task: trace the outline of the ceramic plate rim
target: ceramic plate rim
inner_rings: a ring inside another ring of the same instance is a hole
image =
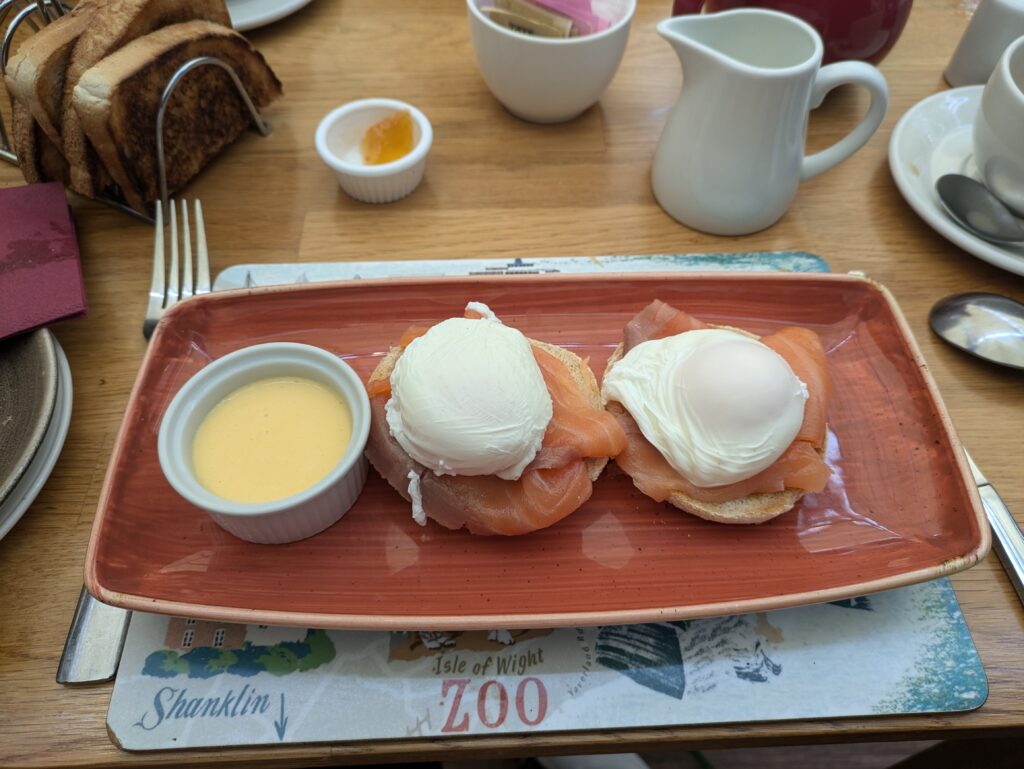
[[[4,502],[15,490],[33,462],[36,455],[39,451],[54,415],[59,381],[55,337],[47,328],[43,327],[29,333],[26,337],[29,345],[40,345],[38,350],[43,366],[43,376],[41,397],[43,407],[38,419],[32,424],[31,432],[21,449],[13,472],[6,478],[0,480],[0,505]]]
[[[51,473],[61,453],[69,429],[73,405],[73,384],[71,372],[66,356],[56,337],[52,337],[56,351],[58,381],[54,411],[39,449],[23,475],[0,506],[0,539],[7,535],[35,500]]]
[[[271,24],[296,12],[309,4],[312,0],[263,0],[243,0],[239,4],[228,0],[227,7],[235,31],[243,32]],[[245,8],[249,6],[266,6],[267,10],[245,13],[240,15],[232,10],[233,5],[236,8]]]
[[[888,156],[891,173],[902,196],[915,212],[940,235],[970,254],[1001,269],[1024,276],[1024,250],[1020,254],[998,247],[968,233],[961,228],[946,215],[933,191],[921,188],[922,179],[931,179],[925,169],[920,169],[921,173],[916,177],[905,168],[904,144],[907,140],[906,133],[912,123],[931,111],[940,102],[959,95],[967,99],[967,103],[977,108],[984,86],[978,85],[945,90],[931,95],[912,106],[900,119],[894,129],[890,140]],[[948,134],[948,127],[942,135]]]
[[[110,591],[97,584],[87,576],[86,587],[93,596],[104,603],[125,609],[205,620],[224,621],[242,624],[260,624],[360,631],[394,631],[417,630],[460,631],[506,629],[534,629],[563,627],[636,624],[729,616],[805,606],[876,593],[948,576],[971,567],[985,557],[989,547],[986,543],[982,549],[962,557],[947,560],[941,565],[867,582],[825,589],[733,601],[642,609],[536,613],[524,615],[484,614],[445,616],[335,614],[227,607],[210,604],[194,604]]]
[[[862,275],[834,273],[651,272],[638,275],[624,272],[623,277],[652,282],[686,279],[732,281],[814,282],[861,283],[876,292],[891,312],[897,329],[906,342],[914,365],[919,371],[938,423],[949,438],[951,454],[961,476],[977,526],[978,536],[967,552],[949,556],[934,566],[829,588],[705,604],[617,610],[459,615],[374,615],[288,611],[191,603],[115,591],[103,586],[97,573],[97,555],[112,485],[111,473],[107,472],[99,498],[86,558],[85,585],[91,594],[104,603],[133,610],[242,623],[267,620],[264,624],[272,624],[356,630],[460,630],[504,628],[510,629],[666,621],[728,615],[824,602],[882,591],[949,575],[976,565],[991,547],[991,534],[980,496],[950,417],[909,326],[893,295],[880,283]],[[194,302],[206,303],[245,295],[323,291],[333,285],[351,286],[351,280],[236,289],[197,296],[170,308],[158,326],[138,371],[143,372],[156,354],[159,338],[170,326],[170,320]],[[494,276],[486,280],[507,285],[538,283],[607,281],[619,273],[591,273],[587,274]],[[358,281],[361,288],[384,286],[429,288],[430,284],[477,283],[480,275],[431,278],[401,277]],[[116,465],[124,448],[128,422],[123,419],[107,467]],[[132,413],[140,391],[141,375],[134,384],[124,415]]]

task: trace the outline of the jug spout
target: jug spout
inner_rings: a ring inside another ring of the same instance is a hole
[[[807,66],[816,67],[822,56],[822,46],[820,38],[810,25],[795,17],[769,10],[756,8],[745,8],[709,14],[676,16],[660,21],[656,30],[674,49],[685,67],[688,61],[694,57],[713,60],[717,65],[761,75],[790,74],[792,68]]]
[[[719,29],[724,14],[710,14],[706,15],[688,15],[671,17],[660,22],[656,29],[659,35],[669,43],[677,55],[684,69],[694,66],[701,60],[716,60],[720,63],[727,62],[730,57],[723,54],[717,42],[722,33]]]
[[[708,17],[697,15],[677,16],[665,19],[658,24],[656,28],[657,33],[671,45],[678,55],[682,58],[684,53],[694,48],[693,31],[694,27],[706,22]]]

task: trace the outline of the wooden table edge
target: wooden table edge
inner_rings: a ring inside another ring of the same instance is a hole
[[[342,743],[304,743],[300,745],[227,746],[181,750],[131,751],[120,749],[111,737],[115,757],[108,754],[95,760],[77,761],[74,756],[66,756],[62,766],[78,769],[99,769],[112,766],[215,766],[219,769],[272,766],[278,769],[305,767],[315,764],[393,763],[406,762],[414,755],[417,761],[442,761],[456,754],[459,761],[556,755],[704,750],[855,743],[1024,737],[1024,726],[979,728],[958,719],[959,714],[919,714],[930,719],[945,718],[943,726],[923,731],[908,730],[906,720],[889,714],[840,722],[827,718],[769,722],[781,731],[769,736],[755,734],[758,724],[729,724],[687,727],[640,727],[632,729],[534,734],[354,741]],[[53,765],[30,760],[20,763],[2,762],[7,769],[34,769]]]

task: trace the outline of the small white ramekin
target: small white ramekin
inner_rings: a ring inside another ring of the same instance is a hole
[[[341,359],[318,347],[293,343],[269,343],[243,348],[218,359],[194,375],[177,393],[163,416],[158,437],[159,463],[171,486],[188,502],[205,510],[215,522],[235,536],[251,542],[270,544],[290,542],[314,535],[339,520],[357,499],[365,483],[367,468],[363,453],[370,428],[370,405],[364,386],[356,373]],[[341,394],[350,410],[353,424],[351,441],[336,466],[321,480],[297,494],[267,503],[243,503],[227,500],[210,492],[197,480],[192,461],[192,448],[197,428],[213,408],[232,392],[245,385],[259,380],[279,376],[298,376],[311,379]]]
[[[320,122],[315,135],[316,148],[322,160],[333,170],[342,189],[353,198],[368,203],[387,203],[401,199],[414,191],[422,179],[433,136],[431,124],[422,112],[409,104],[393,99],[373,98],[350,102],[332,111]],[[365,131],[380,120],[400,110],[407,110],[413,118],[413,148],[407,155],[394,161],[377,165],[367,165],[362,162],[360,143]]]

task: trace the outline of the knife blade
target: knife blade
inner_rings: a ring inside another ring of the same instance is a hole
[[[1024,603],[1024,535],[995,488],[986,478],[965,448],[964,452],[970,467],[989,522],[994,534],[993,547],[1022,603]]]
[[[107,605],[93,598],[83,586],[78,601],[59,664],[56,679],[61,685],[95,683],[110,680],[116,673],[127,633],[131,611]]]

